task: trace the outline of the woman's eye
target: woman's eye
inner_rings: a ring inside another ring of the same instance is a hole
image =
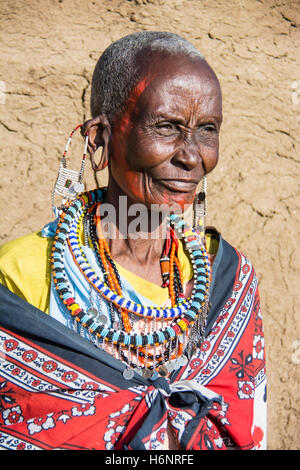
[[[158,123],[156,126],[161,129],[161,128],[165,128],[168,129],[173,128],[173,124],[164,122],[162,123]]]
[[[176,126],[173,124],[169,122],[159,122],[161,123],[157,123],[156,126],[155,125],[157,131],[162,134],[170,134],[176,132]]]
[[[212,124],[208,124],[206,125],[200,126],[200,129],[205,131],[208,132],[217,132],[216,126]]]

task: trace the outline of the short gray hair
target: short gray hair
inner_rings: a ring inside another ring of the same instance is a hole
[[[91,100],[91,114],[93,118],[102,113],[106,114],[110,122],[115,116],[123,111],[130,93],[137,84],[145,70],[141,68],[137,59],[141,52],[146,50],[162,52],[170,54],[183,54],[193,59],[197,58],[203,60],[203,55],[188,41],[175,33],[165,32],[144,31],[128,35],[111,44],[102,54],[97,63],[92,77]]]

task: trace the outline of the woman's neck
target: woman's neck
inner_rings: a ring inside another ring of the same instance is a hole
[[[103,204],[100,207],[102,232],[108,243],[112,256],[115,261],[135,274],[148,280],[156,284],[161,285],[162,281],[159,261],[162,254],[166,237],[167,222],[167,218],[166,214],[151,211],[145,206],[131,201],[120,189],[115,183],[110,182]]]

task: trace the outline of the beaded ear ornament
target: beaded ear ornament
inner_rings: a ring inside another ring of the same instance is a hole
[[[202,181],[201,191],[199,192],[194,201],[194,208],[193,227],[199,234],[203,243],[205,243],[205,228],[206,206],[207,181],[206,175],[204,175]]]
[[[51,201],[52,203],[52,209],[55,215],[67,202],[74,200],[78,194],[84,192],[84,185],[82,182],[85,166],[86,157],[88,141],[88,137],[89,136],[85,135],[84,151],[83,152],[80,170],[78,171],[72,170],[67,167],[67,162],[66,158],[70,143],[75,132],[83,125],[79,125],[74,128],[69,136],[61,161],[60,166],[55,184],[52,193]],[[56,207],[55,202],[55,195],[58,195],[62,197],[62,204],[58,207]]]

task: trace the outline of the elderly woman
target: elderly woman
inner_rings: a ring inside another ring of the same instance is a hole
[[[262,324],[256,278],[251,264],[242,254],[227,243],[214,228],[204,228],[206,177],[217,165],[222,111],[220,84],[215,74],[203,57],[189,42],[172,33],[143,32],[127,36],[112,44],[101,56],[94,71],[91,96],[91,119],[80,128],[95,172],[108,166],[108,187],[82,193],[82,169],[77,175],[66,168],[66,151],[52,197],[63,196],[64,202],[55,209],[56,219],[41,231],[4,245],[0,252],[1,285],[1,396],[0,447],[5,448],[44,449],[156,449],[256,449],[265,447],[265,381]],[[187,224],[184,215],[191,206],[194,210],[193,227]],[[198,185],[202,180],[202,190],[196,195]]]

